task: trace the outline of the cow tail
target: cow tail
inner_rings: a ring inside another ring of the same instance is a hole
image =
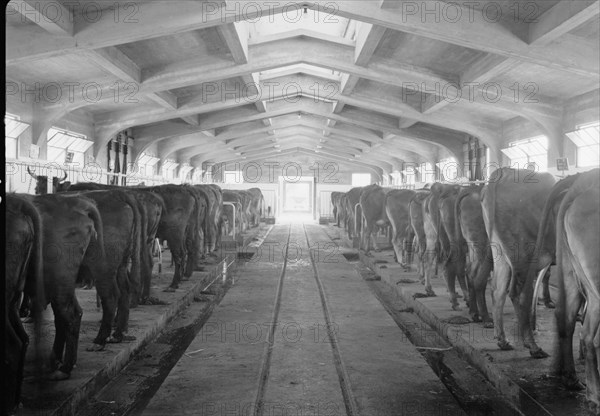
[[[88,216],[92,219],[96,233],[96,239],[98,246],[99,252],[102,260],[106,257],[105,250],[103,234],[103,225],[101,217],[95,202],[88,199],[89,203],[88,212]]]
[[[35,206],[29,201],[23,200],[22,207],[22,212],[31,219],[34,233],[34,241],[28,267],[27,282],[25,286],[26,291],[33,303],[31,308],[34,320],[34,346],[36,369],[41,375],[42,371],[43,361],[42,332],[42,312],[46,305],[45,290],[43,276],[43,233],[41,216]]]
[[[137,300],[140,298],[141,286],[141,262],[142,240],[142,236],[145,235],[143,222],[145,216],[143,213],[144,210],[139,208],[137,200],[132,196],[127,196],[126,203],[132,208],[134,219],[131,237],[132,243],[132,247],[130,256],[132,264],[131,271],[128,281],[129,281],[129,288],[132,298],[135,299],[134,304],[137,304]]]

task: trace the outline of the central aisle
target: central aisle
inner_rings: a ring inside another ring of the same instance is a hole
[[[370,291],[367,285],[319,225],[275,225],[251,262],[238,266],[235,283],[165,381],[145,410],[148,415],[307,415],[360,415],[364,416],[403,415],[460,415],[464,413],[448,391]]]

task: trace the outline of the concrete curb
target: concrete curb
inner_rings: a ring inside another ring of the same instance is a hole
[[[360,261],[382,278],[388,285],[402,300],[407,306],[413,309],[421,319],[433,328],[442,337],[455,347],[461,357],[483,374],[490,383],[505,397],[518,408],[523,409],[539,408],[540,404],[533,399],[515,382],[511,379],[496,365],[492,362],[493,358],[489,355],[483,353],[472,346],[462,335],[449,337],[447,330],[450,325],[444,322],[422,303],[412,298],[412,294],[400,286],[396,285],[389,273],[380,268],[381,264],[376,262],[374,258],[365,256],[363,252],[359,252]]]
[[[140,350],[157,337],[167,324],[174,317],[192,302],[195,296],[199,295],[206,285],[222,274],[224,262],[228,264],[227,271],[228,277],[236,266],[236,259],[234,255],[228,255],[208,271],[208,275],[204,276],[190,288],[188,292],[169,305],[167,309],[154,321],[152,325],[143,335],[131,343],[114,357],[90,379],[74,391],[59,407],[49,414],[53,416],[73,415],[81,403],[98,392],[113,378],[119,373]]]

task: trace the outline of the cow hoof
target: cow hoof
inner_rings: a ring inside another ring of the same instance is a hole
[[[122,339],[123,342],[131,342],[136,340],[136,337],[131,335],[122,335],[121,339]]]
[[[573,391],[579,391],[584,389],[585,387],[583,385],[578,379],[575,374],[570,374],[572,375],[564,375],[562,378],[562,383],[566,389]]]
[[[47,377],[48,380],[55,381],[59,381],[68,379],[70,376],[70,374],[59,370],[55,370],[50,374]]]
[[[504,340],[502,341],[500,341],[496,344],[498,345],[500,349],[506,351],[515,349],[510,344],[508,341]]]
[[[436,295],[432,288],[426,288],[426,292],[427,296],[432,297],[436,297]]]
[[[86,351],[95,352],[102,351],[105,349],[105,345],[100,344],[96,343],[93,343],[92,345],[86,348]]]
[[[108,338],[107,341],[109,343],[120,343],[122,342],[124,337],[122,335],[120,336],[115,336],[114,334]]]
[[[551,300],[544,302],[545,307],[548,309],[555,309],[555,303]]]
[[[164,289],[163,292],[175,292],[176,290],[177,289],[172,287],[168,287]]]
[[[471,318],[472,322],[473,322],[477,323],[482,322],[482,318],[477,314],[470,314]]]
[[[494,324],[493,321],[485,321],[483,325],[484,328],[490,329],[494,328]]]
[[[530,350],[530,354],[532,358],[539,359],[541,359],[549,357],[549,354],[544,351],[540,348],[539,348],[535,350]]]

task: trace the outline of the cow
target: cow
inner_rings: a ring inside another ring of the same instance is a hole
[[[48,176],[40,175],[36,175],[28,166],[27,168],[28,173],[36,180],[36,186],[34,191],[36,195],[43,195],[48,193]],[[65,170],[63,178],[55,177],[52,178],[52,193],[59,192],[69,187],[71,183],[68,181],[66,181],[68,175]]]
[[[177,185],[168,184],[152,187],[145,187],[135,188],[141,191],[156,194],[161,197],[165,204],[166,209],[161,216],[156,235],[161,241],[166,239],[175,265],[175,270],[171,284],[164,290],[167,292],[174,292],[178,287],[184,272],[184,266],[188,254],[186,234],[192,232],[188,224],[198,220],[193,218],[196,207],[196,197],[188,191]]]
[[[97,246],[90,246],[81,264],[80,273],[89,275],[95,283],[98,295],[101,301],[103,313],[100,327],[92,346],[88,347],[88,351],[100,351],[104,349],[106,342],[119,343],[125,338],[124,334],[127,330],[131,297],[137,298],[139,294],[140,276],[140,259],[143,240],[141,231],[147,226],[143,223],[138,203],[133,193],[117,189],[86,191],[75,193],[95,201],[102,220],[102,230],[104,241],[104,258],[99,253],[101,248]],[[111,337],[112,324],[115,317],[116,310],[116,327]],[[131,258],[131,273],[127,273],[128,263]]]
[[[264,195],[263,197],[262,191],[258,188],[251,188],[247,191],[252,195],[251,212],[251,222],[254,227],[260,225],[260,221],[263,215]]]
[[[361,219],[360,202],[360,196],[364,188],[362,187],[356,187],[348,191],[346,195],[346,228],[349,240],[352,240],[354,236],[360,237],[361,227],[361,221],[356,219]]]
[[[165,203],[161,196],[157,194],[142,191],[138,188],[134,187],[124,187],[113,185],[81,182],[70,186],[64,190],[75,191],[117,189],[126,190],[129,194],[133,195],[138,202],[138,209],[140,212],[142,224],[141,237],[143,243],[140,255],[140,265],[141,283],[139,299],[139,303],[147,305],[150,301],[150,290],[153,265],[153,255],[152,251],[154,242],[162,214],[166,209]],[[136,307],[138,303],[137,289],[136,287],[133,294],[131,307]]]
[[[47,377],[52,380],[63,380],[68,378],[76,362],[82,311],[75,295],[75,288],[80,268],[89,245],[97,245],[99,260],[104,257],[103,227],[100,214],[94,202],[87,198],[75,195],[50,194],[30,197],[41,216],[44,246],[43,257],[44,293],[44,306],[50,303],[54,312],[55,338],[50,359],[50,367],[53,372]]]
[[[466,266],[465,270],[469,289],[469,314],[474,322],[483,322],[484,328],[493,328],[493,321],[488,312],[485,294],[487,284],[493,266],[491,249],[484,222],[480,198],[483,184],[461,188],[455,203],[456,233],[457,245],[461,246],[466,260]]]
[[[207,220],[208,197],[205,191],[198,189],[191,185],[181,185],[180,188],[191,195],[194,199],[194,205],[189,220],[185,238],[187,255],[184,265],[183,277],[189,279],[196,268],[199,260],[203,258],[205,250],[204,241],[205,231],[208,227]]]
[[[217,185],[213,184],[207,184],[206,186],[213,191],[216,201],[215,212],[213,215],[213,220],[215,223],[217,233],[215,238],[214,245],[210,251],[214,252],[219,249],[221,242],[222,233],[223,227],[223,192],[221,188]]]
[[[4,384],[3,394],[4,398],[3,414],[8,414],[19,405],[26,353],[29,342],[29,337],[23,327],[19,314],[19,306],[23,294],[27,293],[35,303],[33,310],[36,314],[34,321],[34,332],[36,348],[36,356],[39,351],[39,344],[41,332],[41,313],[44,303],[43,273],[42,220],[36,208],[28,199],[16,194],[7,194],[5,201],[6,212],[5,233],[5,323],[4,335],[5,357],[3,364]]]
[[[347,208],[347,193],[343,193],[340,197],[339,199],[339,203],[337,213],[337,217],[336,221],[338,227],[342,226],[346,227],[347,215],[348,217]]]
[[[558,338],[553,363],[553,369],[568,389],[582,389],[576,377],[572,346],[572,339],[579,311],[584,305],[582,336],[581,341],[584,347],[586,364],[586,396],[596,414],[600,414],[600,314],[600,263],[597,250],[600,243],[600,169],[595,169],[584,173],[570,176],[560,181],[555,185],[546,202],[540,221],[536,246],[539,255],[538,262],[532,265],[532,269],[541,269],[540,276],[551,264],[556,263],[556,274],[559,293],[555,312]]]
[[[499,347],[503,350],[514,349],[506,339],[503,324],[503,307],[508,293],[514,306],[518,322],[518,334],[525,347],[529,349],[531,357],[544,358],[548,356],[535,342],[530,324],[529,313],[533,296],[533,287],[534,273],[530,272],[529,267],[533,258],[539,223],[545,202],[555,182],[554,177],[547,173],[537,173],[530,169],[523,170],[504,167],[493,172],[488,184],[482,190],[481,199],[484,221],[491,246],[499,251],[493,255],[493,272],[494,302],[493,314],[495,333]]]
[[[412,244],[414,237],[414,231],[411,226],[411,221],[409,209],[410,202],[415,195],[415,191],[404,189],[399,190],[392,190],[386,195],[385,204],[385,208],[387,216],[392,227],[392,242],[397,262],[402,265],[405,269],[409,267],[412,262]]]
[[[341,198],[344,193],[340,192],[332,192],[330,196],[333,209],[333,212],[334,220],[339,228],[340,225],[340,204]]]
[[[414,195],[409,204],[409,210],[411,226],[415,235],[417,262],[417,269],[420,280],[425,286],[426,295],[431,296],[435,296],[435,293],[431,287],[430,282],[425,280],[425,255],[427,247],[427,241],[424,228],[423,209],[423,204],[425,200],[429,195],[430,190],[417,190]]]
[[[216,249],[219,236],[219,220],[222,209],[222,195],[213,188],[207,185],[194,185],[195,188],[205,194],[207,203],[207,208],[205,226],[205,254],[211,254]]]
[[[361,240],[360,238],[359,248],[364,248],[367,255],[369,255],[371,246],[371,238],[376,251],[379,251],[373,232],[376,227],[383,228],[389,226],[389,220],[386,211],[385,200],[386,202],[386,195],[391,189],[382,187],[376,184],[372,184],[363,188],[359,199],[361,210],[361,218],[363,222]]]
[[[438,257],[437,261],[440,262],[443,268],[443,273],[450,296],[451,305],[454,310],[459,310],[455,285],[457,279],[460,286],[467,304],[469,304],[469,290],[466,283],[465,276],[465,259],[463,247],[459,242],[456,234],[455,213],[455,203],[461,187],[458,185],[436,183],[431,186],[431,193],[426,207],[430,210],[437,210],[436,215],[430,215],[429,218],[433,220],[435,225],[438,243],[438,250],[436,250]]]

